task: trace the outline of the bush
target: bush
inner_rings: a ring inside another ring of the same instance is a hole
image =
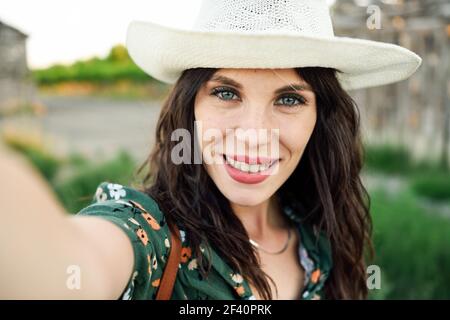
[[[363,168],[369,172],[380,172],[388,174],[413,175],[417,172],[424,174],[438,174],[450,171],[445,167],[443,166],[441,162],[435,160],[425,159],[418,161],[414,160],[409,150],[404,146],[399,146],[388,144],[382,145],[366,145],[365,148],[364,160],[365,168]]]
[[[119,152],[115,158],[102,163],[98,163],[94,164],[80,154],[74,153],[65,158],[57,158],[44,148],[42,142],[39,142],[34,136],[14,133],[3,133],[3,139],[8,146],[23,154],[48,182],[68,212],[77,212],[82,208],[90,203],[100,182],[107,181],[128,185],[134,182],[137,167],[132,157],[124,151]]]
[[[391,197],[384,189],[371,193],[372,201],[372,213],[374,224],[374,242],[376,253],[375,263],[381,267],[382,279],[388,279],[386,287],[382,281],[381,291],[374,291],[369,295],[373,298],[382,297],[388,299],[450,299],[450,255],[449,251],[450,237],[450,223],[448,219],[424,212],[418,207],[414,196],[411,192],[404,192]]]
[[[440,201],[445,200],[450,200],[450,173],[444,172],[428,172],[427,174],[423,174],[417,175],[411,179],[411,187],[418,195],[432,199]]]
[[[365,165],[368,170],[379,171],[387,173],[405,173],[411,170],[412,166],[411,156],[409,151],[405,147],[390,145],[369,145],[365,146],[365,154],[364,161]]]
[[[82,165],[76,173],[54,186],[57,194],[66,209],[71,213],[75,213],[90,203],[95,195],[96,187],[103,181],[108,181],[128,185],[133,182],[136,165],[133,159],[127,153],[122,151],[114,158],[104,163],[92,165]]]
[[[3,132],[2,138],[6,145],[23,154],[42,175],[47,180],[51,182],[56,175],[62,164],[63,160],[56,157],[49,151],[45,148],[43,142],[37,139],[36,137],[29,134],[7,132]]]
[[[70,65],[55,65],[45,69],[34,70],[32,74],[35,81],[40,85],[48,85],[63,82],[68,82],[72,81],[77,82],[85,81],[97,83],[111,83],[120,80],[131,80],[137,82],[147,82],[152,81],[152,78],[135,65],[128,55],[125,48],[121,46],[114,46],[111,50],[107,57],[103,59],[98,58],[94,58],[82,61],[78,61]]]

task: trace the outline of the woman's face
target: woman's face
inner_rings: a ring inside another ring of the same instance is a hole
[[[231,203],[244,206],[252,206],[260,204],[271,197],[293,172],[299,162],[316,123],[316,97],[309,85],[292,69],[220,69],[198,91],[195,100],[195,120],[203,157],[203,163],[208,173],[218,188]]]

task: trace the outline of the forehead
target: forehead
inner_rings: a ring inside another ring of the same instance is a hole
[[[285,69],[240,69],[224,68],[216,71],[210,79],[209,82],[229,82],[226,80],[233,80],[238,84],[242,85],[243,87],[256,86],[262,86],[279,87],[291,84],[302,84],[310,89],[310,87],[299,75],[293,68]],[[233,81],[227,84],[233,85]]]

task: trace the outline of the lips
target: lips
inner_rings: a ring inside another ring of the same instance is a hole
[[[231,158],[232,159],[236,161],[243,162],[249,164],[264,164],[269,166],[279,159],[274,158],[262,157],[255,157],[257,158],[252,157],[252,158],[246,155],[226,155],[225,157],[229,159]]]
[[[259,183],[267,179],[277,165],[278,165],[279,159],[267,158],[261,157],[255,158],[251,158],[247,156],[227,156],[223,155],[225,162],[224,166],[227,172],[231,178],[240,183],[253,184]]]

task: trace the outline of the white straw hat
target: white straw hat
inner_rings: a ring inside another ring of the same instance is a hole
[[[128,26],[126,46],[131,57],[136,64],[149,75],[163,82],[174,84],[185,69],[201,67],[222,68],[264,68],[325,67],[334,68],[344,72],[338,76],[342,86],[346,90],[377,86],[404,80],[413,74],[421,64],[422,59],[410,50],[394,44],[344,37],[335,37],[328,6],[325,0],[203,0],[200,12],[192,29],[178,29],[157,24],[152,22],[134,21]]]

